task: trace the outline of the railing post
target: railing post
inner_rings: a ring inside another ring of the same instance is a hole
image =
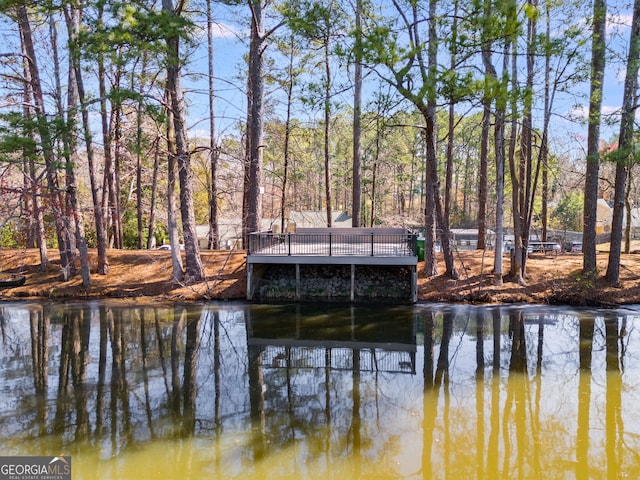
[[[329,232],[329,256],[332,256],[332,232]]]
[[[373,258],[374,254],[374,234],[375,233],[371,232],[371,255]]]
[[[291,234],[289,231],[287,234],[287,242],[288,252],[288,256],[291,256]]]

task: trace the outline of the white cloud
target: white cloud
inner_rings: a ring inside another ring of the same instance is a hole
[[[607,21],[607,31],[615,31],[623,29],[630,28],[632,23],[632,14],[614,14],[608,16]]]
[[[580,120],[585,120],[588,118],[589,112],[588,106],[584,105],[580,105],[575,107],[568,112],[568,117],[573,119]],[[614,116],[619,114],[620,107],[610,106],[603,106],[601,111],[603,117],[607,117]]]
[[[610,115],[619,114],[620,107],[618,106],[606,106],[606,105],[602,107],[602,114],[605,115]]]
[[[572,108],[574,109],[569,110],[568,115],[569,118],[582,119],[586,119],[588,116],[588,110],[586,106],[579,106]]]
[[[243,35],[232,26],[224,23],[214,23],[212,27],[213,33],[213,38],[237,38]]]
[[[212,35],[214,40],[235,40],[246,37],[245,32],[228,23],[220,22],[216,22],[212,24]],[[199,26],[194,32],[195,38],[201,41],[206,41],[207,35],[207,26],[205,24]]]

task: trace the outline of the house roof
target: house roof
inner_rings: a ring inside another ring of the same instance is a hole
[[[469,229],[461,228],[453,228],[449,230],[455,239],[455,237],[464,238],[478,238],[478,229],[468,228]],[[495,235],[494,231],[490,229],[486,229],[486,235],[489,236]]]
[[[326,211],[321,210],[319,211],[291,211],[288,219],[289,223],[294,222],[297,228],[322,228],[326,227]],[[220,241],[221,244],[242,238],[242,219],[239,217],[220,217],[218,220],[218,226]],[[332,227],[352,227],[352,220],[346,211],[336,211],[332,213]],[[263,218],[260,223],[260,231],[266,231],[273,230],[280,227],[280,218]],[[196,225],[196,231],[197,237],[202,239],[207,238],[209,231],[209,225]]]
[[[327,226],[327,218],[326,211],[322,210],[307,210],[305,211],[291,211],[289,215],[289,222],[295,222],[297,228],[322,228]],[[352,219],[345,210],[340,211],[332,211],[332,227],[352,227]]]

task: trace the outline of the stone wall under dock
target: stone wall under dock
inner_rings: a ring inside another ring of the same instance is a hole
[[[265,264],[254,266],[251,299],[260,302],[307,301],[370,303],[415,303],[417,294],[415,287],[416,268],[412,266],[390,266],[314,264]]]

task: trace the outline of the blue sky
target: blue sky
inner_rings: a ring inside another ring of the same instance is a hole
[[[216,84],[216,119],[219,136],[234,129],[238,121],[243,122],[246,117],[244,58],[248,50],[248,45],[246,28],[240,23],[245,21],[248,9],[245,5],[233,8],[218,6],[215,15],[219,24],[215,30],[214,57]],[[610,50],[604,85],[603,113],[615,121],[621,105],[625,72],[621,60],[625,60],[631,21],[631,10],[620,1],[610,2],[607,32],[608,46]],[[586,135],[586,126],[580,121],[586,118],[587,111],[586,94],[589,85],[584,85],[580,88],[585,100],[576,105],[576,99],[568,96],[557,98],[555,110],[560,114],[554,120],[554,127],[552,131],[560,152],[576,158],[583,156],[584,142]],[[206,79],[202,78],[194,81],[187,78],[184,82],[184,87],[191,90],[188,95],[190,122],[190,132],[192,136],[206,136],[208,125],[208,107]],[[202,31],[201,48],[194,52],[189,70],[199,72],[207,72],[206,32]],[[616,136],[618,127],[616,123],[610,126],[603,125],[602,138],[607,141]],[[344,101],[350,103],[350,99],[345,97]]]
[[[631,30],[632,10],[629,1],[619,0],[609,0],[606,35],[607,55],[603,90],[601,140],[610,143],[616,140],[619,133],[619,122],[624,90],[629,39]],[[575,156],[580,157],[586,148],[586,127],[585,123],[588,113],[587,96],[579,107],[574,106],[567,111],[569,115],[582,120],[582,124],[567,125],[566,130],[560,130],[559,134],[560,138],[566,131],[575,139],[573,148]],[[584,84],[581,89],[588,93],[588,85]],[[635,116],[640,119],[640,111]]]
[[[236,18],[239,8],[232,9],[219,5],[214,12],[216,23],[213,29],[214,39],[214,71],[216,96],[215,103],[215,112],[218,134],[223,135],[228,129],[233,127],[237,120],[246,118],[246,80],[240,78],[244,69],[244,55],[248,52],[247,31],[239,23]],[[200,75],[191,76],[187,75],[183,81],[183,87],[187,90],[191,137],[208,136],[208,80]],[[208,73],[207,33],[205,25],[196,41],[200,43],[200,47],[192,54],[190,63],[187,67],[186,72]]]

